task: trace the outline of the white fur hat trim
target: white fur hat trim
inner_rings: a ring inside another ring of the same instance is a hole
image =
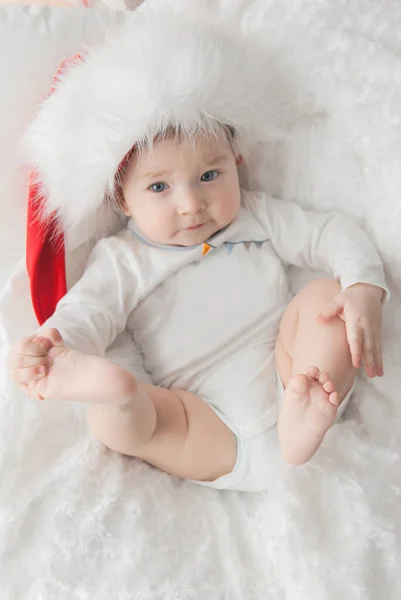
[[[148,139],[171,124],[190,135],[199,128],[214,130],[217,122],[235,127],[241,152],[246,156],[255,144],[267,138],[272,129],[266,58],[251,41],[238,31],[229,33],[225,27],[213,25],[212,15],[182,16],[167,8],[156,13],[139,11],[132,14],[119,33],[90,51],[60,76],[55,92],[42,104],[25,137],[30,159],[36,171],[45,198],[44,215],[56,213],[64,232],[75,231],[75,246],[94,235],[98,236],[110,232],[118,217],[112,205],[105,200],[106,195],[113,194],[115,174],[122,159],[135,143]]]

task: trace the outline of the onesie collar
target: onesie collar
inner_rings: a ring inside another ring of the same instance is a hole
[[[191,246],[168,245],[160,244],[154,242],[148,238],[140,231],[132,218],[129,219],[128,223],[128,227],[137,239],[148,246],[164,250],[171,251],[190,251],[205,245],[218,245],[219,237],[231,227],[237,218],[237,216],[233,222],[218,231],[205,241],[195,245]]]
[[[241,205],[239,210],[233,221],[225,227],[203,242],[193,246],[183,246],[158,244],[145,236],[137,227],[133,219],[129,219],[127,226],[133,235],[142,243],[148,246],[162,250],[171,251],[191,251],[201,248],[203,257],[210,250],[225,245],[228,252],[231,253],[235,245],[242,244],[248,245],[255,244],[259,247],[268,240],[265,229],[246,208]]]

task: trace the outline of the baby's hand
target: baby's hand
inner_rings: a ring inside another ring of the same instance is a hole
[[[382,302],[384,290],[378,286],[360,283],[352,286],[338,294],[328,306],[327,310],[319,316],[322,321],[326,322],[338,315],[346,324],[347,337],[354,367],[359,369],[363,356],[367,377],[383,376],[383,362],[381,344]]]
[[[11,349],[8,358],[8,365],[11,376],[17,384],[26,394],[35,399],[43,399],[40,395],[35,392],[35,383],[47,375],[49,370],[53,363],[52,359],[48,354],[49,350],[53,347],[53,332],[58,334],[58,339],[60,339],[59,333],[55,330],[48,330],[49,337],[34,335],[23,339],[14,345]]]

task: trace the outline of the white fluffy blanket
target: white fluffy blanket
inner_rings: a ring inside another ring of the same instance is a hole
[[[10,342],[35,328],[23,262],[3,289],[0,308],[2,367],[0,382],[0,600],[244,600],[379,600],[397,600],[401,587],[401,408],[400,404],[401,332],[401,39],[400,35],[401,9],[398,0],[336,0],[194,0],[210,8],[210,19],[226,19],[260,37],[272,68],[272,95],[282,106],[289,137],[266,148],[267,174],[262,183],[270,191],[310,207],[339,210],[354,216],[370,232],[384,259],[393,296],[385,314],[384,331],[385,378],[371,382],[361,378],[345,420],[331,429],[315,459],[303,468],[288,469],[268,493],[248,494],[213,491],[170,477],[135,460],[118,456],[91,439],[85,426],[85,406],[53,402],[37,403],[19,395],[6,380],[3,359]],[[17,140],[38,102],[46,93],[59,60],[77,51],[81,42],[96,39],[109,24],[117,25],[125,14],[63,9],[1,8],[0,13],[0,160],[1,286],[23,250],[27,173],[18,167]],[[180,10],[188,10],[188,0],[170,0]]]

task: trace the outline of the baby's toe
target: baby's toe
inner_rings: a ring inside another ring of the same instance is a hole
[[[316,380],[319,376],[319,370],[318,368],[314,366],[310,366],[306,371],[307,376],[311,378]]]
[[[339,401],[339,397],[337,392],[333,392],[329,394],[329,402],[333,405],[337,407],[338,407],[340,403]]]
[[[319,383],[324,386],[330,379],[330,378],[327,372],[323,371],[321,371],[318,378]]]
[[[335,389],[334,385],[332,381],[328,380],[323,385],[323,389],[328,393],[332,393],[336,390]]]
[[[307,376],[302,374],[292,376],[287,385],[292,392],[303,395],[307,394],[310,388],[310,384]]]

